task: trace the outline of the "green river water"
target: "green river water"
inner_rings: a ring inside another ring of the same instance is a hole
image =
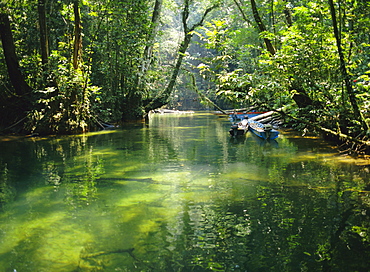
[[[267,271],[370,271],[370,198],[369,161],[340,156],[336,150],[322,140],[312,137],[303,138],[290,130],[283,130],[275,142],[263,142],[250,133],[240,139],[231,139],[228,134],[230,122],[207,113],[178,115],[152,115],[148,124],[127,126],[120,129],[73,136],[39,138],[14,138],[4,137],[0,139],[0,271],[8,272],[111,271],[242,271],[252,272]]]

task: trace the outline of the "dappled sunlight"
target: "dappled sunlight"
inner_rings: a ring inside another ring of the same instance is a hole
[[[323,163],[335,165],[339,163],[348,164],[352,164],[360,166],[367,166],[370,164],[370,160],[367,157],[361,158],[362,157],[356,158],[346,155],[341,155],[336,152],[333,150],[329,151],[331,152],[322,152],[318,153],[313,151],[305,152],[300,152],[298,153],[293,157],[289,160],[290,162],[309,161],[315,161]]]
[[[80,254],[82,247],[90,241],[94,240],[94,237],[79,226],[70,222],[68,227],[65,223],[57,226],[49,230],[46,230],[46,234],[40,247],[36,251],[38,262],[41,267],[48,267],[52,271],[60,271],[64,269],[75,269],[78,265]]]
[[[268,178],[268,173],[265,169],[253,164],[247,165],[249,164],[241,163],[232,163],[234,164],[229,164],[228,168],[225,174],[221,175],[225,178],[234,180],[237,179],[251,181],[266,181]]]
[[[103,130],[92,132],[90,132],[82,134],[71,136],[74,137],[88,137],[100,135],[113,134],[117,133],[121,133],[122,131],[122,130],[118,128],[114,130]]]
[[[40,239],[40,234],[45,231],[46,232],[57,223],[64,219],[66,215],[64,212],[55,212],[49,215],[42,217],[41,218],[39,214],[37,218],[32,219],[33,216],[31,211],[30,213],[26,213],[23,217],[17,217],[17,219],[4,220],[0,225],[2,230],[6,237],[2,237],[1,241],[1,245],[0,254],[9,252],[15,247],[22,243],[29,241],[29,239]]]
[[[155,192],[150,192],[146,193],[142,192],[138,192],[137,194],[133,194],[131,193],[129,197],[125,197],[120,200],[119,199],[116,203],[117,206],[125,206],[123,207],[135,205],[142,203],[142,202],[147,203],[148,203],[161,199],[162,195]]]
[[[336,156],[334,160],[335,161],[340,163],[349,164],[354,164],[360,166],[370,166],[370,158],[366,157],[359,157],[357,158],[351,157],[347,155],[343,155],[341,156]],[[367,171],[369,171],[368,169]]]
[[[334,160],[335,162],[336,156],[334,153],[330,153],[322,154],[323,153],[318,154],[314,152],[303,152],[301,153],[297,153],[297,155],[291,158],[290,161],[291,162],[292,162],[311,161],[324,162],[330,160]]]

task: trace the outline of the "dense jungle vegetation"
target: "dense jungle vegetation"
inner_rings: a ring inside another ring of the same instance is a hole
[[[223,108],[251,107],[268,110],[282,108],[281,115],[295,129],[327,134],[350,144],[352,150],[363,151],[369,148],[370,66],[370,3],[366,0],[322,0],[318,1],[300,0],[201,0],[35,0],[2,0],[0,6],[0,33],[2,44],[0,55],[0,132],[4,134],[15,133],[63,134],[86,132],[108,123],[119,123],[140,120],[150,111],[165,105],[181,109],[194,108],[194,104],[207,103],[207,97]]]

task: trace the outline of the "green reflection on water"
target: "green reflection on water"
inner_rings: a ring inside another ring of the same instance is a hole
[[[153,115],[148,125],[127,126],[119,130],[67,137],[0,142],[1,153],[0,186],[0,271],[112,271],[319,271],[323,270],[348,271],[365,271],[369,267],[369,232],[368,167],[365,162],[358,166],[356,161],[346,161],[319,139],[303,139],[288,131],[283,132],[276,142],[263,142],[250,133],[240,139],[229,139],[229,121],[207,114],[198,113],[189,115]]]

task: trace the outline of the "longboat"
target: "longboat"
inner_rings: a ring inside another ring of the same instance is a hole
[[[257,121],[252,120],[248,120],[249,130],[259,137],[266,140],[272,140],[277,138],[279,134],[279,131],[275,130],[271,124],[263,124]]]
[[[244,118],[241,122],[237,123],[234,123],[229,131],[230,135],[234,137],[238,136],[242,136],[245,135],[248,130],[249,124],[247,117],[245,120]]]

